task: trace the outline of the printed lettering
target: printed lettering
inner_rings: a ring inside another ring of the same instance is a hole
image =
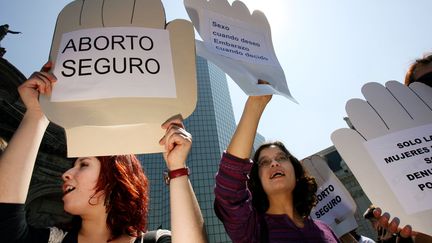
[[[229,27],[218,23],[216,21],[212,21],[212,26],[215,27],[226,30],[227,31],[231,30],[230,29]]]
[[[432,135],[428,136],[430,137],[423,137],[423,139],[425,142],[429,142],[432,141]]]
[[[67,43],[65,47],[62,52],[62,54],[65,53],[66,50],[70,48],[73,48],[71,49],[75,52],[77,51],[75,45],[73,41],[73,39],[70,39]]]
[[[397,147],[400,148],[408,147],[414,145],[420,144],[422,143],[421,139],[417,138],[413,139],[415,140],[410,140],[400,143],[397,144]]]
[[[316,210],[315,215],[318,219],[323,216],[332,209],[336,207],[342,200],[340,196],[338,194],[336,197],[332,199],[322,207],[320,209]]]
[[[155,58],[144,59],[136,57],[125,58],[118,58],[115,57],[111,58],[100,58],[95,60],[91,59],[79,59],[77,63],[73,60],[68,60],[64,61],[62,65],[65,70],[60,71],[64,77],[72,77],[77,74],[79,76],[83,76],[92,75],[92,69],[94,69],[94,72],[100,75],[109,74],[107,73],[113,72],[117,74],[121,74],[128,71],[130,74],[135,73],[145,74],[146,73],[151,74],[155,74],[159,73],[161,68],[159,63]]]
[[[425,187],[427,189],[432,189],[432,182],[427,182],[423,184],[418,184],[418,188],[419,187],[421,191],[424,191]]]

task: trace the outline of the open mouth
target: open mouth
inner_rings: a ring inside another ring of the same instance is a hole
[[[284,176],[286,175],[284,173],[280,171],[277,171],[273,173],[270,177],[270,179],[272,179]]]
[[[66,188],[64,190],[64,195],[68,194],[69,193],[74,190],[75,190],[75,187],[68,185],[70,186],[66,186]]]

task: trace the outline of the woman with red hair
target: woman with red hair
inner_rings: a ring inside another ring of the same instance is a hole
[[[64,210],[73,215],[78,219],[67,232],[61,229],[54,227],[47,229],[37,229],[28,225],[25,218],[25,202],[35,161],[43,135],[49,123],[39,104],[38,99],[39,94],[50,94],[53,84],[56,80],[55,76],[48,72],[52,66],[49,62],[43,68],[41,72],[36,72],[18,88],[21,98],[27,109],[20,125],[0,159],[0,236],[1,242],[17,242],[46,243],[63,242],[96,243],[103,242],[120,243],[143,242],[143,235],[147,230],[148,198],[148,181],[137,158],[133,155],[124,155],[93,157],[83,157],[77,158],[72,167],[63,174],[63,194]],[[161,126],[167,131],[159,143],[165,147],[164,155],[171,178],[169,182],[171,200],[176,200],[175,204],[171,203],[171,218],[172,242],[206,242],[206,237],[203,220],[199,206],[187,175],[185,162],[190,149],[192,141],[191,136],[184,128],[181,117],[174,117]]]

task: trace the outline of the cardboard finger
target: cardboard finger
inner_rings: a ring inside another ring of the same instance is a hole
[[[135,14],[139,14],[134,11],[135,0],[124,0],[120,1],[116,0],[103,0],[102,18],[104,27],[119,27],[132,25],[132,20]],[[148,12],[150,12],[150,9],[153,9],[153,5],[152,7],[149,6]],[[159,20],[157,19],[155,20],[151,20],[151,22]],[[117,16],[123,16],[120,18]],[[146,14],[145,13],[140,14]]]
[[[80,17],[83,4],[83,1],[73,1],[64,7],[57,17],[56,26],[54,32],[53,38],[50,51],[50,60],[54,63],[56,60],[59,47],[62,36],[64,32],[76,30],[80,28]]]
[[[236,0],[237,1],[233,1],[230,9],[231,17],[241,19],[252,19],[251,16],[250,12],[248,8],[243,2]],[[226,8],[225,10],[227,10]]]
[[[346,104],[345,108],[351,122],[355,128],[365,139],[369,139],[387,134],[388,132],[388,127],[379,115],[369,103],[361,99],[350,99]]]
[[[197,83],[195,59],[196,55],[195,48],[195,43],[193,26],[189,21],[177,19],[179,20],[170,21],[166,27],[170,34],[171,46],[176,83],[176,87],[178,99],[182,101],[181,103],[170,101],[174,104],[177,104],[177,112],[182,114],[183,118],[187,118],[195,110],[197,99]]]
[[[137,26],[144,26],[150,28],[165,29],[166,18],[164,8],[160,0],[140,0],[135,2],[134,9],[132,20],[132,25]],[[151,9],[149,7],[151,3]]]
[[[126,0],[122,1],[112,0],[105,0],[103,10],[102,17],[103,15],[104,26],[108,27],[109,26],[115,27],[120,26],[137,26],[151,28],[164,29],[166,21],[165,14],[161,0]],[[118,16],[123,16],[122,18],[118,18]]]
[[[80,19],[80,29],[95,28],[100,28],[104,26],[105,25],[104,20],[103,12],[104,8],[104,1],[102,0],[90,0],[86,1],[83,1],[83,4],[81,12],[79,13]],[[64,32],[65,33],[69,32],[69,30],[65,29]]]
[[[315,177],[316,181],[317,181],[318,185],[321,185],[330,178],[333,173],[330,169],[325,161],[319,156],[312,156],[302,160],[302,164],[306,167],[308,172]]]
[[[380,116],[386,124],[390,131],[398,130],[409,127],[412,119],[406,110],[402,106],[395,98],[386,87],[378,83],[371,82],[366,84],[362,88],[362,92],[364,96],[367,101]]]
[[[431,110],[432,108],[432,87],[430,87],[425,84],[419,82],[415,82],[411,84],[410,85],[409,87]]]
[[[412,90],[406,86],[399,82],[395,81],[388,81],[385,85],[386,87],[392,95],[401,105],[407,112],[412,119],[407,121],[406,128],[411,127],[424,125],[432,122],[432,112],[431,107],[427,106],[423,100]]]

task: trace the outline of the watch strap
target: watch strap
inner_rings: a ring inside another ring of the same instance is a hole
[[[164,174],[164,179],[166,184],[168,185],[170,184],[170,180],[178,177],[185,176],[185,175],[188,176],[190,175],[190,171],[188,167],[183,167],[185,168],[182,168],[170,171],[165,171]]]

